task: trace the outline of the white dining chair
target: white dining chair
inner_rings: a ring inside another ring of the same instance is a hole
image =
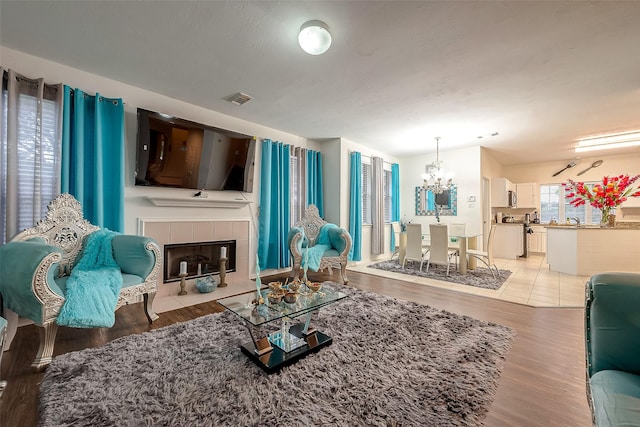
[[[473,257],[479,260],[485,264],[489,268],[495,280],[500,274],[499,270],[494,261],[493,248],[494,237],[496,228],[495,224],[491,226],[487,242],[487,250],[485,251],[474,249],[467,249],[467,254],[469,257]]]
[[[459,237],[464,236],[466,228],[466,224],[462,223],[453,223],[449,225],[449,249],[455,250],[459,250]]]
[[[402,269],[405,267],[407,260],[412,261],[420,262],[420,270],[422,267],[422,263],[426,252],[422,246],[422,228],[421,224],[409,223],[406,230],[407,236],[407,241],[406,254],[402,263]]]
[[[449,249],[448,227],[446,225],[434,224],[430,224],[430,247],[426,270],[428,273],[431,264],[447,265],[447,270],[446,275],[449,275],[451,260],[456,257],[455,265],[457,269],[457,255],[458,251],[455,249]],[[421,264],[420,270],[422,270],[422,262]]]

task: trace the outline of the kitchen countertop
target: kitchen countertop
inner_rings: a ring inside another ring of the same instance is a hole
[[[640,230],[640,223],[636,222],[618,222],[614,228],[606,227],[602,227],[599,225],[595,224],[579,225],[581,226],[562,224],[553,225],[549,224],[544,224],[544,228],[561,229],[594,230]]]

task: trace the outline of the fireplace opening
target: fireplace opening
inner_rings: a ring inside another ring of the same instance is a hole
[[[186,278],[195,278],[220,273],[220,259],[222,251],[226,252],[227,261],[226,264],[226,272],[233,272],[236,268],[236,240],[227,240],[225,241],[200,242],[177,244],[168,244],[164,245],[164,267],[163,282],[166,283],[178,281],[182,278],[179,275],[181,262],[186,262],[187,268],[187,274]]]

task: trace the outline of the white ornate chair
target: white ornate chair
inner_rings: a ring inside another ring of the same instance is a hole
[[[328,223],[319,216],[319,211],[315,205],[311,204],[306,208],[303,218],[289,231],[288,244],[293,261],[292,273],[294,280],[299,279],[303,256],[308,249],[313,247],[317,244],[327,244],[328,248],[322,254],[318,270],[328,269],[330,274],[334,274],[331,267],[340,268],[343,283],[347,284],[346,268],[348,259],[348,254],[352,245],[352,240],[348,231],[333,224]]]
[[[51,201],[45,218],[33,227],[22,231],[8,243],[0,247],[0,294],[8,323],[8,333],[5,351],[9,348],[17,327],[18,315],[30,319],[40,328],[40,347],[32,366],[40,370],[51,362],[58,325],[56,319],[65,301],[66,281],[79,259],[86,236],[100,229],[84,219],[80,204],[74,197],[68,194],[61,194]],[[146,316],[150,324],[159,317],[151,307],[157,288],[157,278],[162,258],[159,247],[152,238],[132,235],[116,235],[112,241],[113,258],[120,268],[123,283],[118,297],[116,309],[128,303],[138,302],[142,296]]]

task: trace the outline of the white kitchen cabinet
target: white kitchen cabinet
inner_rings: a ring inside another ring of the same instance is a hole
[[[516,187],[517,201],[516,208],[525,208],[538,209],[538,187],[537,183],[519,183],[515,185]]]
[[[514,259],[524,255],[524,233],[523,224],[498,224],[493,238],[493,252],[494,256],[499,258]]]
[[[509,207],[508,198],[508,191],[516,191],[516,186],[507,179],[505,178],[495,178],[491,180],[491,207]]]
[[[531,226],[533,233],[528,235],[529,239],[529,251],[539,253],[546,253],[546,230],[544,226]]]

